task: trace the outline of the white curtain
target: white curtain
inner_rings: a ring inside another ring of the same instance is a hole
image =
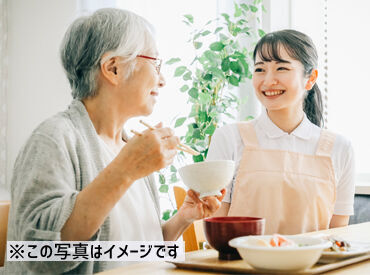
[[[7,84],[7,0],[0,0],[0,186],[6,186],[6,179],[7,181],[6,172],[6,135],[7,131],[6,127],[7,123],[7,102],[6,98]]]

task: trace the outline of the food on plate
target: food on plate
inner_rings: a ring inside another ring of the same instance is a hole
[[[290,240],[283,236],[278,234],[274,234],[272,238],[270,240],[270,245],[273,247],[284,247],[293,246],[297,246],[297,245],[294,241]]]
[[[332,244],[332,246],[326,249],[325,250],[325,251],[330,252],[345,252],[350,250],[351,246],[348,242],[336,236],[329,236],[328,239]]]
[[[295,247],[300,246],[293,241],[289,239],[284,236],[278,234],[274,234],[269,241],[256,237],[251,238],[248,240],[248,244],[257,246],[272,247]]]

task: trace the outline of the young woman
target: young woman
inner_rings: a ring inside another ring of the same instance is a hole
[[[306,35],[294,30],[283,30],[268,34],[259,41],[254,51],[254,62],[253,85],[257,96],[263,107],[262,114],[253,121],[227,125],[217,130],[213,136],[207,160],[232,159],[238,163],[234,179],[229,186],[221,207],[215,215],[222,216],[257,216],[266,218],[266,233],[294,234],[348,225],[349,215],[353,214],[354,180],[354,154],[350,142],[346,139],[321,128],[323,123],[321,94],[316,82],[318,74],[317,67],[317,52],[311,39]]]

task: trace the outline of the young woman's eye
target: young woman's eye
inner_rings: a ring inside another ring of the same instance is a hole
[[[261,68],[257,68],[256,67],[255,72],[263,72],[263,69]]]

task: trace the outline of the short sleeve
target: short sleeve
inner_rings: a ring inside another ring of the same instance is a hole
[[[231,125],[229,126],[225,126],[221,128],[217,129],[212,137],[211,143],[208,152],[206,161],[219,160],[234,160],[234,148],[233,137],[230,133],[229,129]],[[226,193],[223,202],[231,203],[232,190],[234,184],[235,174],[233,179],[227,187],[226,185]],[[229,135],[226,134],[229,132]]]
[[[349,141],[343,140],[343,137],[339,137],[338,143],[334,148],[337,152],[338,156],[336,157],[337,161],[333,164],[337,167],[335,167],[338,171],[336,172],[337,176],[337,189],[336,200],[334,210],[334,215],[353,215],[354,211],[353,207],[354,203],[355,183],[355,159],[353,147]]]

